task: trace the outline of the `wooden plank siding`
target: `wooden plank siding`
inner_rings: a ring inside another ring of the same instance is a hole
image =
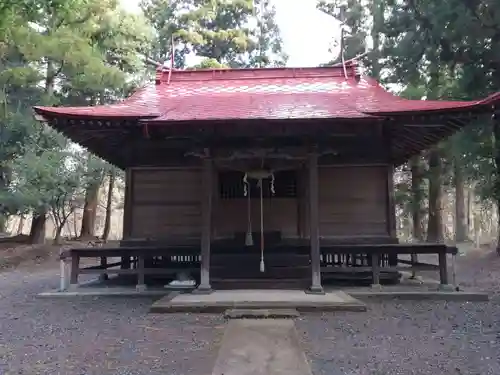
[[[164,169],[133,169],[132,207],[133,216],[131,228],[132,236],[136,238],[165,238],[169,236],[181,236],[198,237],[201,233],[201,168],[166,168]]]
[[[388,236],[387,213],[387,166],[355,166],[349,167],[327,166],[320,166],[319,171],[319,215],[320,237]]]
[[[133,168],[127,181],[133,185],[129,192],[131,198],[127,200],[128,209],[126,214],[131,216],[128,230],[131,238],[162,238],[186,236],[190,238],[201,236],[201,200],[202,194],[201,167],[177,168]],[[390,236],[388,221],[388,200],[387,193],[388,179],[387,166],[383,165],[361,166],[319,166],[319,172],[319,226],[320,236],[325,238],[378,237]],[[280,231],[283,238],[309,238],[307,170],[303,168],[298,172],[298,198],[264,198],[264,231]],[[236,232],[247,232],[247,198],[220,199],[218,186],[214,186],[212,238],[222,238],[233,237]],[[259,199],[251,198],[252,228],[254,232],[260,229],[260,206]],[[214,185],[217,185],[217,172],[214,176]]]

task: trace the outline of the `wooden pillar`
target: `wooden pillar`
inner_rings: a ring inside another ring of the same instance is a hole
[[[209,158],[203,159],[202,180],[202,190],[203,188],[201,207],[202,224],[201,233],[201,256],[200,283],[196,291],[198,293],[211,293],[210,276],[210,255],[212,224],[212,206],[213,184],[213,161]]]
[[[371,255],[372,275],[372,287],[377,288],[381,287],[380,286],[380,254],[375,252],[374,251]]]
[[[137,281],[136,290],[141,291],[145,290],[146,289],[145,278],[145,258],[142,254],[138,256],[137,269]]]
[[[310,233],[311,260],[312,282],[311,286],[308,292],[313,293],[324,294],[321,282],[320,255],[319,221],[319,198],[318,196],[319,192],[318,185],[319,181],[318,172],[318,157],[317,153],[311,153],[308,158],[309,196],[309,211]]]
[[[384,124],[382,130],[387,153],[386,157],[387,167],[387,175],[386,179],[387,184],[386,195],[386,218],[387,232],[391,243],[398,243],[397,234],[396,209],[395,201],[394,180],[394,166],[391,157],[391,150],[392,146],[391,131],[388,124]],[[388,257],[388,262],[389,266],[398,266],[398,254],[390,254]]]
[[[124,201],[123,224],[123,231],[122,238],[125,239],[132,237],[132,227],[133,219],[132,221],[133,209],[133,170],[127,168],[125,172],[125,188]]]
[[[393,165],[388,165],[387,168],[387,231],[391,239],[397,239],[397,229],[395,203],[393,175],[394,175],[394,169]]]

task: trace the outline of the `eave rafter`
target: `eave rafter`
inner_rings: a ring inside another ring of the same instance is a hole
[[[397,118],[392,117],[389,123],[392,139],[391,158],[396,165],[401,164],[413,156],[417,155],[426,149],[446,139],[483,114],[467,112],[469,113],[453,113],[446,115],[409,116]]]
[[[467,113],[453,112],[445,115],[437,114],[388,116],[384,118],[362,119],[350,119],[283,120],[265,121],[243,120],[236,122],[218,121],[178,122],[162,124],[149,124],[136,118],[82,119],[66,117],[43,118],[53,127],[74,141],[99,156],[122,168],[126,167],[132,163],[159,163],[168,159],[177,160],[187,157],[185,152],[205,147],[226,148],[230,145],[235,148],[262,147],[277,144],[283,147],[303,147],[309,143],[324,143],[324,148],[331,151],[329,158],[336,158],[335,152],[343,157],[388,158],[397,165],[455,133],[481,114],[473,112]],[[383,133],[390,138],[390,142],[386,144]]]

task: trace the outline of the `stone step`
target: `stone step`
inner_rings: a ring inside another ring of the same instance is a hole
[[[281,319],[296,318],[300,316],[300,313],[295,309],[245,309],[237,308],[235,309],[228,309],[224,314],[225,317],[229,319]]]

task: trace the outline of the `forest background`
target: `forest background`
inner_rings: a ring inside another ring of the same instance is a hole
[[[60,242],[68,238],[120,238],[122,227],[123,191],[123,172],[106,163],[34,119],[31,107],[35,105],[88,105],[112,103],[121,100],[152,79],[154,68],[145,64],[145,57],[158,61],[170,61],[171,39],[175,41],[175,68],[285,66],[288,60],[276,18],[276,10],[271,0],[142,0],[140,12],[128,13],[114,0],[1,0],[0,6],[0,232],[22,236],[29,243],[44,243],[48,238]],[[366,72],[400,95],[411,99],[478,99],[500,90],[500,8],[495,0],[334,0],[317,2],[316,7],[332,16],[332,25],[342,20],[346,31],[344,55],[347,60],[368,52],[361,60]],[[474,241],[486,244],[498,244],[500,188],[500,122],[482,118],[454,136],[399,167],[395,174],[398,235],[404,241]],[[311,41],[308,53],[326,57],[321,66],[338,63],[339,39],[328,47],[314,40],[325,40],[325,36],[304,26],[303,32]]]

